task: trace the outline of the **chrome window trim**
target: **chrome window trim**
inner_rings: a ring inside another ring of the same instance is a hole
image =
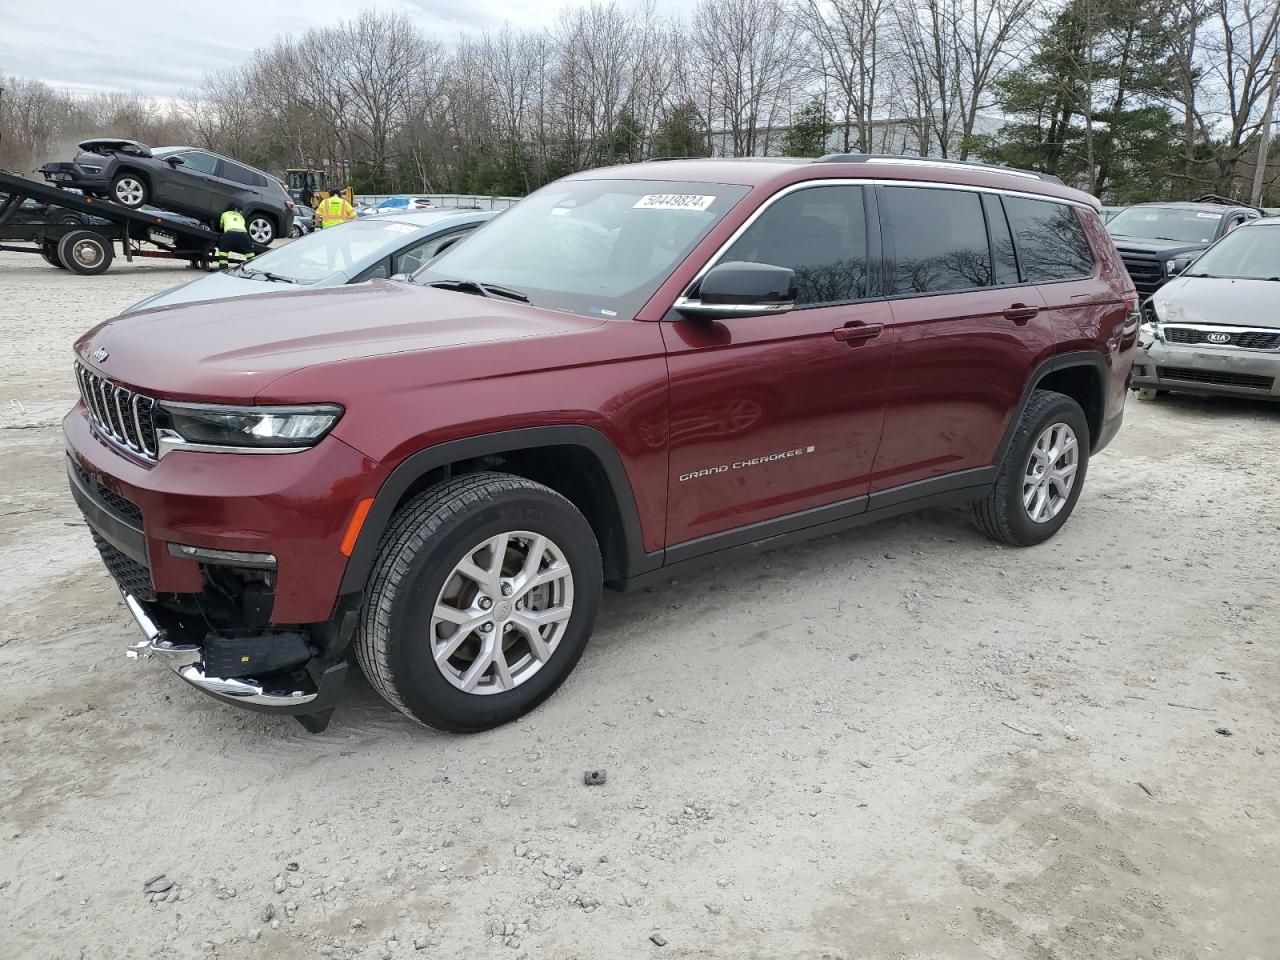
[[[832,177],[801,181],[787,186],[771,195],[755,210],[705,262],[677,298],[675,302],[684,302],[690,299],[690,293],[705,275],[751,226],[774,204],[783,198],[801,190],[822,186],[874,186],[937,189],[991,194],[998,196],[1011,196],[1063,204],[1096,213],[1090,204],[1064,198],[1005,188],[996,188],[959,184],[893,179],[845,177]],[[897,293],[823,305],[831,306],[900,298]],[[968,289],[974,290],[989,290],[1001,285]],[[954,293],[963,291],[948,290],[937,293]],[[926,292],[915,296],[934,295]],[[1095,256],[1095,274],[1097,268]]]

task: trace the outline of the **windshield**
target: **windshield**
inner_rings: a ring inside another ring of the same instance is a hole
[[[304,283],[316,282],[339,272],[348,272],[368,258],[378,254],[392,252],[387,247],[397,247],[422,229],[412,224],[383,220],[353,221],[310,234],[254,258],[246,267],[251,271],[265,271]]]
[[[464,280],[505,287],[527,296],[533,305],[577,314],[631,319],[690,251],[749,189],[743,186],[689,182],[621,180],[577,180],[554,183],[530,195],[470,237],[466,243],[450,249],[414,277],[418,283]]]
[[[1170,207],[1153,207],[1137,206],[1121,211],[1104,226],[1113,237],[1125,237],[1137,239],[1158,239],[1191,243],[1209,243],[1213,241],[1223,216],[1222,212],[1217,212]]]
[[[1200,276],[1263,280],[1280,279],[1280,225],[1254,225],[1233,231],[1199,257],[1183,276]]]

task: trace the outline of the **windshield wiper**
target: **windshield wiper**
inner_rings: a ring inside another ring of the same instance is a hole
[[[498,285],[463,279],[447,279],[428,282],[427,286],[467,293],[494,298],[503,298],[526,303],[530,302],[528,296],[516,290],[504,287]]]
[[[285,282],[295,284],[298,282],[295,278],[273,273],[269,271],[253,270],[246,267],[241,267],[239,272],[242,276],[251,277],[261,277],[269,281]]]

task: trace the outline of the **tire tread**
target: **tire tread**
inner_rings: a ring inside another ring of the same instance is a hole
[[[423,722],[409,708],[399,694],[389,655],[392,608],[399,591],[409,574],[413,558],[426,547],[427,543],[452,521],[482,506],[498,494],[521,491],[535,492],[557,498],[576,510],[570,501],[548,487],[516,475],[486,471],[451,478],[416,495],[400,507],[380,542],[354,643],[356,657],[369,682],[380,695],[398,710],[417,722]]]

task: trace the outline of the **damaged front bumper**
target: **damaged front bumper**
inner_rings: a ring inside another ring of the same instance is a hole
[[[347,667],[345,658],[326,664],[321,657],[312,657],[294,669],[267,673],[261,677],[213,675],[206,661],[211,657],[207,647],[216,635],[210,634],[204,645],[181,638],[174,639],[163,624],[167,612],[141,600],[122,588],[121,592],[125,605],[142,632],[143,638],[128,648],[125,654],[131,659],[157,661],[171,668],[185,681],[205,693],[230,704],[266,712],[294,715],[310,730],[324,730],[330,713],[341,698]],[[274,638],[272,631],[259,634],[242,634],[234,637],[238,649],[251,650],[257,645],[269,646]],[[356,605],[350,603],[341,616],[338,630],[345,630],[347,641],[355,625]]]

